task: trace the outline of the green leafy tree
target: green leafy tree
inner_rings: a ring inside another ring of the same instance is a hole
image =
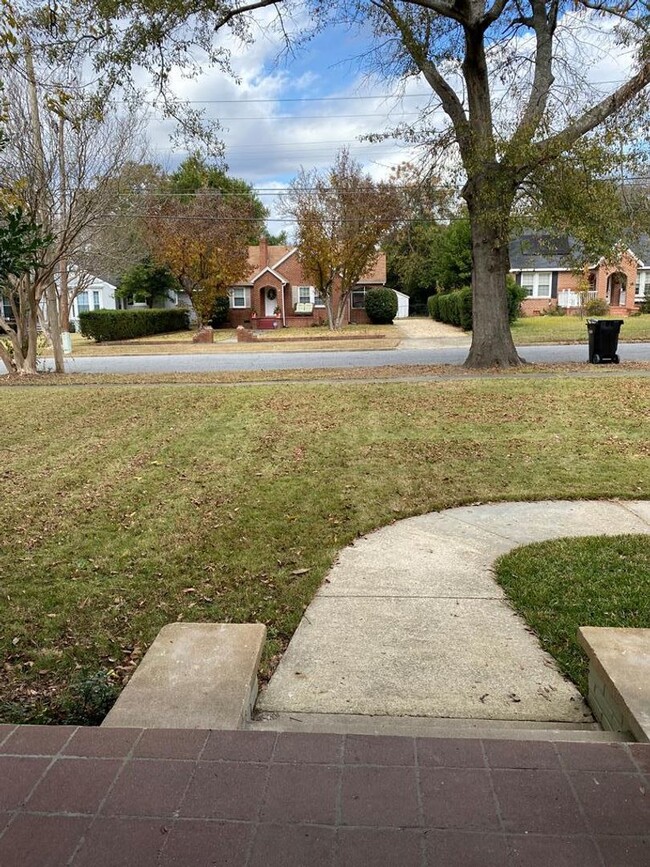
[[[269,246],[287,246],[289,242],[286,230],[282,230],[280,233],[274,234],[266,232],[266,236],[267,242]]]
[[[251,185],[242,179],[230,177],[221,167],[209,164],[201,154],[195,152],[183,161],[177,170],[168,177],[168,191],[176,195],[194,195],[201,189],[219,190],[227,198],[242,205],[249,213],[250,226],[248,238],[248,244],[257,244],[261,234],[265,233],[264,221],[268,215],[268,211],[254,191]]]
[[[135,265],[125,272],[121,279],[116,291],[116,297],[124,299],[132,298],[139,302],[146,302],[149,307],[154,307],[155,305],[173,297],[173,293],[181,291],[182,287],[177,279],[171,272],[168,266],[155,263],[149,257]]]
[[[471,285],[472,276],[472,250],[471,231],[469,220],[465,218],[454,219],[448,226],[439,229],[431,249],[431,268],[438,286],[438,291],[450,291]]]

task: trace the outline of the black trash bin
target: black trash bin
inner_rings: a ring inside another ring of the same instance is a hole
[[[588,319],[587,323],[589,343],[589,363],[598,364],[605,362],[619,364],[619,358],[617,351],[620,328],[624,320],[608,320]]]

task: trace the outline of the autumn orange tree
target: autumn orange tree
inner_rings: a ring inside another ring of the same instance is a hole
[[[224,196],[219,190],[199,189],[194,195],[186,197],[164,197],[149,206],[147,221],[148,242],[154,259],[169,268],[187,294],[196,313],[198,328],[211,319],[216,297],[226,293],[230,287],[241,281],[247,272],[247,252],[248,236],[253,215],[248,202]]]
[[[396,222],[400,213],[400,197],[395,185],[385,182],[375,182],[350,155],[347,149],[343,149],[337,155],[333,166],[324,172],[301,170],[282,199],[282,209],[285,215],[296,222],[298,257],[306,277],[313,281],[317,293],[325,304],[330,331],[341,327],[350,293],[361,278],[376,262],[381,240]]]

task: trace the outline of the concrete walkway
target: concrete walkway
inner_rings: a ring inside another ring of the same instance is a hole
[[[463,507],[404,520],[364,537],[343,551],[303,618],[269,686],[258,701],[257,710],[272,713],[376,715],[579,724],[593,722],[589,711],[575,687],[560,675],[554,662],[509,605],[492,575],[494,559],[516,547],[543,540],[571,536],[650,533],[650,501],[551,502],[513,503]]]

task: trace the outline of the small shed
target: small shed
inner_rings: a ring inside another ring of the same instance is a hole
[[[409,314],[409,309],[410,297],[404,293],[393,289],[397,297],[398,303],[398,310],[395,318],[398,319],[408,318]]]

